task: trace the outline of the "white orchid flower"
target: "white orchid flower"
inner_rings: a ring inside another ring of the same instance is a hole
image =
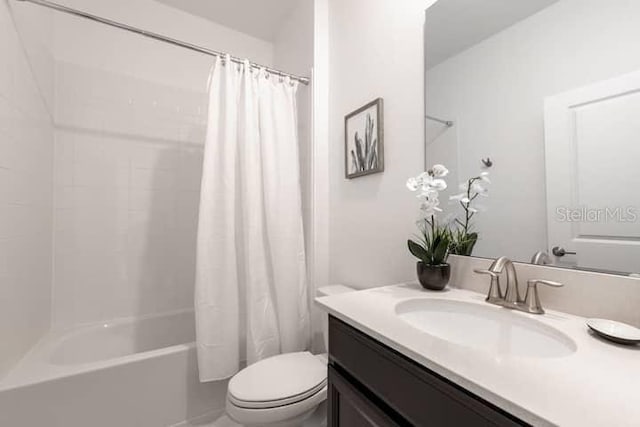
[[[439,198],[439,193],[447,188],[446,181],[441,178],[449,174],[448,168],[440,164],[436,164],[429,170],[418,175],[418,176],[409,178],[406,183],[406,187],[411,191],[418,191],[416,197],[422,201],[420,207],[424,219],[433,218],[437,213],[443,210],[438,207],[440,203]]]
[[[458,201],[465,204],[470,202],[470,200],[466,192],[465,193],[455,194],[457,195],[450,196],[449,200],[452,201]]]
[[[421,205],[421,208],[425,206],[434,207],[440,206],[439,205],[440,203],[438,198],[436,197],[433,197],[429,198],[425,198],[425,199]]]
[[[427,181],[423,184],[423,188],[426,186],[431,189],[439,192],[444,190],[448,187],[447,186],[446,182],[442,179],[434,179],[432,178],[431,180]]]
[[[436,209],[432,210],[423,210],[424,215],[428,218],[436,215],[436,211],[442,211],[439,209]]]
[[[435,199],[425,200],[422,204],[421,202],[420,208],[425,216],[428,217],[435,215],[436,212],[442,212],[442,209],[439,208],[439,201],[436,197]]]
[[[416,197],[425,199],[438,198],[438,191],[430,187],[422,187],[421,191],[418,193]]]
[[[423,181],[427,180],[431,178],[431,175],[428,173],[430,172],[423,172],[416,177],[420,182],[425,182]]]
[[[483,196],[487,196],[488,194],[488,189],[478,182],[474,182],[471,187],[471,190],[474,192],[479,194]]]
[[[443,165],[439,164],[435,164],[431,169],[431,175],[436,178],[441,178],[446,176],[449,174],[449,170]]]
[[[421,210],[427,212],[434,212],[432,211],[442,212],[442,209],[435,205],[434,205],[427,203],[422,203],[420,207]]]
[[[476,213],[486,210],[477,204],[477,196],[488,196],[488,190],[487,186],[491,183],[488,171],[481,171],[479,174],[470,178],[465,182],[459,185],[461,193],[451,196],[449,201],[455,201],[460,204],[463,210],[462,215],[455,219],[454,247],[456,251],[462,251],[466,255],[470,254],[477,241],[477,234],[471,239],[473,233],[469,232],[472,230],[472,219]]]
[[[420,187],[420,183],[419,183],[417,178],[413,177],[412,177],[408,179],[406,183],[407,188],[411,191],[415,191]]]

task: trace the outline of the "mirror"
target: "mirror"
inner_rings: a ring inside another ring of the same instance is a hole
[[[559,266],[611,272],[640,273],[640,81],[640,1],[629,0],[439,0],[427,10],[425,26],[425,156],[428,165],[442,163],[449,168],[449,197],[461,192],[457,186],[484,170],[489,172],[488,194],[473,201],[478,211],[471,219],[473,229],[480,235],[471,255],[494,258],[504,255],[521,262],[530,262],[539,250],[550,256],[538,256],[535,262]],[[448,218],[461,218],[462,211],[459,198],[443,207]]]

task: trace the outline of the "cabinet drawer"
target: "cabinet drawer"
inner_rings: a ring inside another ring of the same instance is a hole
[[[337,366],[380,399],[394,411],[416,426],[515,426],[527,425],[496,407],[463,389],[404,356],[335,318],[331,316],[329,330],[330,363]]]
[[[339,373],[333,367],[329,366],[328,370],[329,382],[329,387],[328,398],[330,403],[328,417],[329,425],[333,427],[399,427],[401,426],[382,410],[375,405],[365,394]]]

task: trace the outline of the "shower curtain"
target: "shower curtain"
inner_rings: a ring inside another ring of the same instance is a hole
[[[309,338],[309,320],[297,137],[296,96],[298,83],[251,68],[248,61],[241,65],[235,64],[228,57],[224,60],[217,59],[210,76],[208,125],[204,157],[198,229],[195,304],[198,361],[200,380],[204,382],[226,378],[234,375],[245,361],[249,364],[273,355],[306,349]]]

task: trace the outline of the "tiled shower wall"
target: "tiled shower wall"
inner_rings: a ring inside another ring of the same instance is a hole
[[[62,14],[52,14],[32,5],[0,1],[0,204],[0,375],[52,327],[63,328],[94,321],[192,308],[198,202],[205,125],[207,74],[214,59]],[[70,6],[220,50],[269,65],[274,64],[274,45],[181,12],[151,0],[80,0],[68,2]],[[301,124],[301,134],[308,134],[308,122]],[[38,40],[46,40],[51,46],[38,46]],[[13,20],[22,21],[23,32]],[[292,70],[308,75],[308,70]]]
[[[53,148],[53,130],[50,112],[53,69],[49,47],[41,43],[50,38],[50,17],[46,12],[29,10],[22,5],[0,1],[0,378],[50,328],[51,282],[52,189],[51,184]]]
[[[214,58],[64,15],[56,15],[54,30],[56,64],[55,131],[53,327],[64,328],[84,323],[123,317],[132,317],[192,308],[195,267],[195,253],[201,167],[206,125],[207,97],[207,77]],[[76,0],[74,6],[102,16],[268,64],[273,63],[273,48],[271,44],[182,12],[152,0]]]
[[[58,63],[56,69],[55,220],[55,264],[53,318],[55,328],[100,320],[163,312],[192,307],[195,247],[202,154],[205,126],[206,98],[203,94],[67,63]]]

